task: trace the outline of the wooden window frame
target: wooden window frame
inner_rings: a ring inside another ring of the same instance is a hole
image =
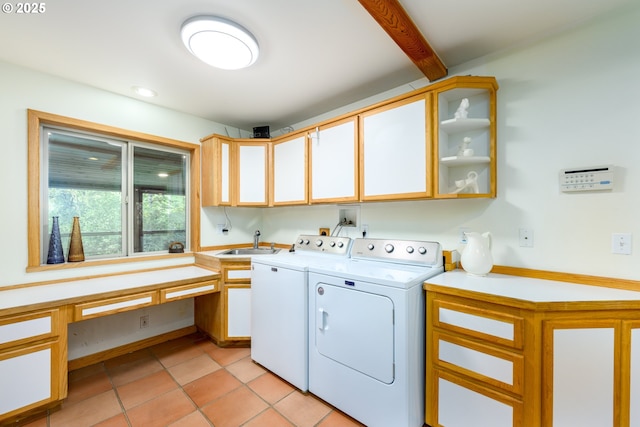
[[[41,240],[40,231],[41,205],[40,201],[41,183],[40,175],[41,169],[40,159],[41,141],[41,129],[43,125],[57,126],[77,130],[97,133],[107,136],[143,142],[147,142],[163,146],[182,149],[190,152],[190,177],[191,187],[189,196],[190,204],[190,248],[194,253],[200,249],[200,145],[128,130],[39,111],[28,109],[28,209],[27,213],[28,221],[28,260],[27,271],[41,271],[45,269],[65,268],[66,264],[41,265]],[[167,256],[181,256],[181,254],[161,255],[152,255],[130,256],[102,260],[86,261],[81,264],[89,264],[93,265],[143,261],[147,259],[156,259]]]

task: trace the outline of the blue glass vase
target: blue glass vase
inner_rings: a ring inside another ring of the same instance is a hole
[[[49,242],[49,247],[47,259],[47,264],[57,264],[65,262],[61,239],[59,227],[58,217],[54,215],[53,220],[51,234]]]

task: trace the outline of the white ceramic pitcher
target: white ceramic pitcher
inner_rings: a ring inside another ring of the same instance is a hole
[[[490,232],[481,233],[475,232],[465,232],[467,239],[467,245],[462,254],[461,259],[462,268],[468,273],[472,275],[485,276],[490,272],[493,266],[493,260],[491,252],[492,240]]]

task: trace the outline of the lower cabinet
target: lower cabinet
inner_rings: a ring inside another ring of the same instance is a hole
[[[211,273],[210,277],[204,278],[200,276],[197,281],[190,280],[187,284],[184,277],[175,281],[173,286],[166,285],[155,290],[146,290],[136,293],[129,289],[111,293],[121,296],[108,296],[102,293],[84,297],[82,301],[65,305],[48,307],[33,311],[8,314],[0,315],[0,426],[9,425],[21,425],[27,418],[58,406],[67,395],[68,369],[68,324],[74,322],[136,309],[186,298],[203,298],[218,294],[218,274]],[[108,352],[111,358],[122,349],[112,349]],[[191,273],[187,267],[186,273],[188,279]],[[140,345],[148,345],[145,339]],[[119,280],[126,276],[118,276]]]
[[[251,287],[248,285],[233,285],[225,288],[225,296],[227,305],[226,316],[226,331],[225,338],[229,340],[249,340],[251,337]]]
[[[471,426],[502,427],[524,426],[523,421],[524,358],[523,353],[524,319],[519,311],[427,293],[427,357],[426,422],[432,426],[461,427]]]
[[[591,320],[587,319],[549,320],[544,322],[543,384],[549,385],[544,396],[544,423],[548,426],[580,425],[585,427],[618,426],[640,427],[640,322],[614,318],[599,319],[592,315]]]
[[[66,397],[67,381],[66,338],[66,325],[64,317],[59,309],[55,309],[10,317],[0,318],[0,377],[2,384],[0,388],[0,425],[5,420],[28,415],[31,409],[40,409],[51,403],[53,407],[60,400]]]
[[[221,275],[220,284],[220,292],[195,298],[195,322],[198,329],[209,335],[214,342],[220,346],[246,346],[250,344],[251,336],[250,330],[251,286],[251,278],[250,261],[230,260],[218,260],[209,265],[219,270]]]
[[[469,426],[508,427],[640,427],[640,319],[640,309],[617,310],[614,304],[595,304],[593,309],[586,308],[589,303],[580,303],[573,310],[570,305],[554,310],[552,305],[538,308],[535,304],[497,303],[500,298],[478,294],[478,299],[427,291],[426,424],[432,427],[465,427]]]

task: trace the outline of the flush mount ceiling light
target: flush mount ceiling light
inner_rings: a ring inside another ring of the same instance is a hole
[[[253,35],[244,28],[232,21],[223,18],[212,16],[197,16],[185,21],[181,29],[182,41],[191,53],[207,64],[221,69],[232,70],[244,68],[253,64],[258,58],[259,50],[257,42]]]

